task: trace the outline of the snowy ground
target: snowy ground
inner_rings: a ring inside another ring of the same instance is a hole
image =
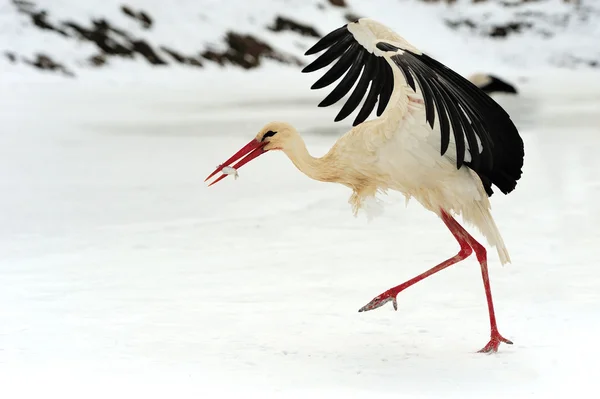
[[[315,107],[322,93],[309,92],[306,82],[295,80],[297,89],[278,98],[260,78],[241,74],[228,76],[227,88],[215,90],[222,82],[214,75],[174,81],[146,80],[146,84],[48,83],[3,85],[0,106],[0,390],[1,398],[214,397],[237,394],[253,397],[400,397],[478,398],[591,396],[586,391],[600,388],[596,369],[600,328],[599,208],[600,85],[596,76],[569,76],[541,75],[520,85],[523,93],[518,99],[499,98],[520,125],[526,146],[524,176],[514,194],[493,196],[494,214],[514,262],[502,268],[494,252],[490,254],[490,271],[500,330],[514,345],[502,345],[497,355],[475,354],[488,340],[489,326],[479,268],[474,257],[401,293],[397,313],[389,305],[371,312],[357,313],[358,309],[383,291],[419,273],[455,253],[458,247],[440,221],[413,202],[406,209],[401,196],[389,195],[384,215],[368,223],[364,213],[353,219],[347,200],[350,193],[345,187],[315,182],[300,174],[282,154],[269,154],[241,169],[238,181],[230,178],[208,189],[202,181],[214,168],[240,148],[270,119],[285,119],[297,125],[313,154],[322,155],[347,126],[331,122],[337,111]],[[217,100],[209,109],[202,104]]]

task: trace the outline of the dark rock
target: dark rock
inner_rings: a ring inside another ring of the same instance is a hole
[[[34,25],[42,29],[54,31],[64,36],[68,36],[66,32],[52,25],[46,20],[47,12],[44,10],[34,13],[30,14]]]
[[[148,29],[152,26],[153,21],[151,17],[147,13],[142,10],[136,13],[133,9],[126,5],[122,5],[121,10],[127,15],[136,20],[140,22],[143,28]]]
[[[108,36],[111,30],[110,30],[106,21],[100,20],[102,21],[94,21],[94,29],[88,29],[74,22],[65,22],[64,26],[72,29],[78,33],[80,37],[96,44],[96,45],[104,54],[132,57],[133,53],[133,49],[131,47],[127,47]]]
[[[161,46],[161,50],[165,52],[171,56],[176,61],[183,64],[184,63],[186,63],[186,57],[173,50],[170,49],[165,46]]]
[[[167,64],[152,48],[146,41],[142,40],[135,40],[131,42],[133,46],[133,51],[137,52],[143,56],[153,65],[165,65]]]
[[[512,33],[519,33],[525,28],[531,28],[533,24],[527,23],[518,22],[509,23],[504,25],[495,26],[491,27],[489,35],[491,37],[505,37]]]
[[[12,63],[15,63],[16,61],[16,54],[12,52],[8,51],[5,51],[4,54],[8,60]]]
[[[296,22],[290,19],[284,17],[278,16],[274,22],[273,26],[268,27],[268,29],[275,32],[286,31],[292,31],[304,36],[320,38],[321,36],[313,27]]]
[[[460,26],[465,26],[471,29],[473,29],[477,28],[477,27],[476,23],[468,19],[463,19],[465,20],[460,20],[454,21],[446,20],[444,21],[448,27],[455,29],[462,27]]]
[[[54,32],[66,37],[93,43],[99,52],[87,59],[87,64],[99,67],[108,63],[111,57],[122,57],[132,59],[139,53],[151,65],[167,65],[171,59],[178,63],[198,67],[203,67],[203,59],[223,65],[230,64],[247,69],[255,68],[260,65],[263,59],[271,59],[281,63],[303,65],[300,60],[290,55],[277,51],[261,40],[251,35],[245,35],[227,31],[225,38],[226,50],[221,52],[209,49],[197,55],[186,55],[175,49],[162,46],[158,52],[152,44],[112,24],[108,20],[101,18],[89,20],[87,22],[68,20],[53,24],[46,11],[37,11],[34,4],[21,0],[13,0],[19,11],[30,16],[35,26],[41,29]],[[313,27],[279,16],[269,29],[276,32],[287,30],[299,33],[300,35],[318,38],[322,35]],[[60,70],[66,73],[70,73],[65,67],[43,53],[27,63],[40,69],[53,70]],[[152,18],[144,11],[138,11],[128,5],[121,5],[121,12],[139,21],[146,29],[153,24]],[[7,52],[7,57],[15,62],[17,57],[10,58]],[[346,6],[343,1],[337,5]]]
[[[345,0],[329,0],[329,4],[330,3],[335,6],[340,7],[346,7],[346,5]]]
[[[480,26],[474,21],[467,19],[453,21],[449,20],[444,21],[447,26],[453,29],[457,29],[463,27],[465,27],[471,30],[475,30],[479,31],[479,34],[496,38],[503,38],[514,33],[520,33],[525,30],[533,28],[533,24],[529,22],[512,22],[502,25]],[[537,33],[546,36],[547,36],[544,31],[540,31]]]
[[[356,21],[361,18],[361,17],[356,14],[352,12],[348,12],[345,14],[344,15],[345,20],[351,23]]]
[[[113,32],[119,35],[124,37],[128,37],[128,34],[124,31],[120,29],[116,28],[110,24],[107,20],[103,19],[93,19],[92,22],[95,28],[95,30],[103,34],[105,34],[108,32]]]
[[[203,65],[200,60],[193,58],[189,58],[188,60],[188,64],[194,66],[199,67],[203,67]]]
[[[122,5],[121,8],[122,11],[127,15],[133,18],[137,18],[137,15],[132,9],[125,5]]]
[[[198,67],[202,67],[203,65],[199,60],[193,57],[183,55],[180,53],[172,49],[165,46],[161,46],[160,49],[164,52],[168,54],[177,62],[182,64],[195,66]]]
[[[143,11],[140,11],[138,14],[138,18],[142,24],[143,27],[147,29],[148,29],[152,26],[153,22],[153,21],[149,15]]]
[[[596,68],[600,67],[600,62],[595,59],[586,59],[571,55],[567,55],[561,60],[560,65],[563,67],[573,68],[578,66],[583,65],[587,66],[591,68]]]
[[[277,53],[267,44],[250,35],[242,35],[231,32],[227,32],[226,41],[230,47],[229,58],[230,61],[247,69],[257,67],[260,63],[261,57],[264,57],[273,59],[283,63],[288,63],[292,61]]]
[[[56,71],[61,71],[64,75],[73,77],[75,75],[61,64],[54,61],[48,55],[37,53],[35,60],[30,60],[24,59],[24,62],[37,68],[43,70]]]
[[[282,63],[293,63],[297,65],[302,65],[301,61],[293,57],[280,54],[275,51],[269,45],[250,35],[242,35],[229,31],[226,35],[226,42],[229,48],[225,51],[221,53],[212,50],[208,50],[202,53],[202,57],[222,65],[229,63],[240,66],[245,69],[250,69],[259,66],[262,58],[267,58],[275,60]]]
[[[90,62],[93,66],[102,66],[106,64],[107,62],[107,57],[103,54],[93,55],[89,60]]]
[[[35,5],[34,3],[26,0],[12,0],[13,3],[16,7],[18,11],[22,13],[31,14]]]
[[[202,57],[213,62],[217,63],[222,66],[225,64],[225,53],[221,54],[218,53],[212,50],[207,50],[202,53],[201,54]]]
[[[168,64],[153,50],[152,46],[143,40],[130,38],[128,34],[124,31],[114,27],[107,21],[103,19],[92,20],[93,28],[91,29],[86,28],[74,22],[67,22],[63,25],[76,31],[81,37],[94,43],[104,54],[132,58],[135,53],[142,55],[147,61],[153,65],[163,65]],[[119,43],[115,38],[110,37],[114,35],[120,38],[124,44]]]

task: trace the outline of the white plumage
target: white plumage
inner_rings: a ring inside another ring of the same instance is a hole
[[[351,130],[338,140],[325,156],[316,159],[309,154],[302,138],[292,126],[283,122],[272,122],[263,127],[253,140],[223,164],[237,169],[267,151],[282,150],[299,170],[315,180],[340,183],[353,190],[349,201],[355,213],[380,191],[395,190],[418,202],[441,218],[461,246],[461,251],[455,256],[414,278],[381,294],[360,310],[372,310],[391,300],[396,305],[396,295],[416,282],[465,258],[474,250],[481,265],[490,314],[491,339],[482,352],[496,351],[500,342],[511,343],[499,334],[496,324],[489,282],[485,249],[457,223],[451,215],[458,215],[481,231],[490,245],[496,247],[501,263],[509,262],[510,258],[500,233],[491,215],[489,198],[493,184],[506,194],[513,190],[520,176],[523,162],[523,143],[513,123],[501,107],[470,82],[420,51],[388,28],[370,19],[361,19],[333,31],[318,41],[306,54],[324,52],[302,71],[313,72],[337,61],[311,88],[318,89],[328,86],[341,78],[336,87],[318,106],[328,106],[351,93],[335,120],[339,121],[350,115],[365,98]],[[366,121],[377,103],[377,118]],[[218,167],[206,180],[222,170]],[[222,174],[212,185],[226,176]]]

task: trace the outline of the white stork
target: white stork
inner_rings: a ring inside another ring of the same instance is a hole
[[[523,141],[509,116],[498,104],[469,81],[420,51],[385,26],[371,19],[363,18],[330,32],[307,51],[306,56],[327,50],[302,70],[312,73],[338,60],[311,88],[318,89],[329,85],[344,75],[340,82],[318,106],[329,106],[342,98],[359,81],[334,121],[340,121],[356,109],[369,88],[368,93],[351,129],[321,158],[311,157],[303,140],[294,127],[282,122],[270,122],[251,141],[208,176],[205,182],[227,166],[228,174],[264,153],[274,150],[282,150],[302,173],[317,181],[341,183],[353,190],[349,201],[355,214],[366,199],[386,190],[397,190],[409,198],[414,198],[426,208],[440,217],[461,247],[457,254],[416,277],[386,291],[361,308],[359,312],[375,309],[390,301],[397,310],[396,295],[416,283],[466,258],[474,251],[480,264],[487,301],[491,328],[491,339],[479,352],[496,352],[501,342],[513,344],[498,332],[488,274],[486,251],[451,215],[461,215],[464,221],[477,227],[496,250],[502,265],[510,261],[509,254],[492,216],[488,197],[492,195],[492,184],[506,195],[513,190],[521,176],[524,154]],[[365,122],[377,103],[377,118]],[[228,176],[222,173],[211,185]]]
[[[468,80],[474,84],[488,95],[494,93],[500,93],[519,94],[515,86],[500,78],[496,76],[490,74],[480,73],[469,75]]]

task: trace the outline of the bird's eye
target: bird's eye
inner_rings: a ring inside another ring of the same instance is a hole
[[[261,141],[264,141],[265,139],[265,138],[273,136],[278,132],[270,131],[269,131],[265,133],[262,138]]]

